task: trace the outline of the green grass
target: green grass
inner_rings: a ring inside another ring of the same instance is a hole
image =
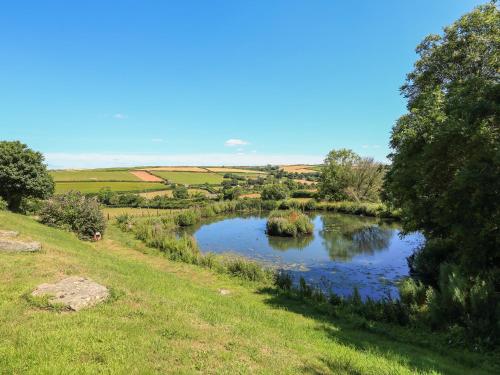
[[[112,225],[100,243],[85,243],[78,240],[73,234],[40,225],[32,219],[0,211],[0,228],[17,230],[44,244],[42,252],[34,254],[0,254],[0,373],[46,374],[61,373],[207,373],[228,374],[257,373],[298,374],[408,374],[412,373],[475,374],[496,373],[486,365],[491,358],[435,344],[433,337],[424,337],[426,341],[413,334],[394,336],[391,329],[372,329],[341,317],[328,317],[304,302],[296,301],[270,291],[266,285],[214,273],[196,266],[169,261]],[[40,283],[57,281],[66,275],[87,276],[111,288],[113,298],[108,302],[78,313],[46,309],[44,304],[25,297]],[[224,297],[217,291],[222,287],[232,292]]]
[[[215,173],[184,172],[157,171],[150,171],[155,175],[166,180],[170,183],[175,183],[189,185],[195,185],[208,183],[209,184],[216,185],[222,183],[223,179],[222,175]]]
[[[137,182],[128,182],[56,182],[56,193],[63,193],[71,190],[75,190],[84,193],[95,193],[104,188],[108,188],[115,192],[139,192],[159,190],[163,190],[167,187],[161,183]]]
[[[59,171],[50,171],[50,175],[53,177],[54,181],[58,182],[83,181],[141,181],[141,180],[128,171],[117,171],[95,170],[63,170]]]

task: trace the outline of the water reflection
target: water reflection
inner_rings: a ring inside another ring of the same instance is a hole
[[[195,236],[202,252],[209,251],[219,253],[234,252],[271,266],[291,270],[297,275],[305,277],[308,282],[319,284],[327,280],[336,292],[345,295],[350,294],[354,286],[358,287],[362,296],[374,298],[384,298],[388,293],[397,297],[396,281],[409,273],[406,259],[423,240],[420,234],[412,234],[406,237],[400,237],[400,229],[397,224],[370,218],[332,213],[323,213],[311,215],[314,225],[313,235],[294,238],[266,236],[266,215],[242,215],[236,214],[208,219],[197,225],[185,230]]]
[[[392,236],[394,229],[383,223],[376,224],[374,219],[354,217],[346,215],[338,215],[321,216],[322,228],[319,233],[323,241],[323,245],[327,250],[332,260],[346,261],[359,254],[373,254],[377,251],[381,251],[387,247]]]

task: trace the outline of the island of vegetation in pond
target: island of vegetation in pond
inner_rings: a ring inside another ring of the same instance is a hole
[[[301,212],[296,210],[292,210],[282,211],[276,210],[271,212],[267,221],[267,234],[273,236],[296,237],[300,235],[308,235],[312,234],[314,227],[310,218]]]

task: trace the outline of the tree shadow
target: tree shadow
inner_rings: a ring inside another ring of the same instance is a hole
[[[403,334],[405,327],[389,328],[381,323],[376,329],[363,319],[336,314],[325,307],[299,298],[268,287],[259,289],[257,293],[268,296],[264,302],[275,308],[299,314],[312,319],[319,323],[315,329],[321,331],[330,339],[362,352],[371,353],[408,368],[413,371],[428,372],[436,371],[444,373],[457,373],[457,364],[470,369],[469,373],[487,373],[477,368],[477,364],[482,362],[479,355],[470,353],[465,357],[463,351],[457,351],[433,341],[433,337],[414,339],[409,331]],[[327,356],[319,358],[321,363],[333,373],[358,373],[356,369],[350,367],[346,369],[345,364],[338,363]],[[304,373],[316,374],[325,373],[321,368],[309,365],[304,369]],[[399,330],[401,336],[397,335]]]

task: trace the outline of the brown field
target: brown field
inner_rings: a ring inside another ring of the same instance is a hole
[[[189,166],[184,167],[182,166],[169,166],[165,167],[153,167],[145,169],[141,169],[143,170],[152,171],[164,171],[183,172],[192,172],[207,173],[208,171],[207,169],[199,167]]]
[[[305,165],[283,165],[279,167],[284,171],[290,173],[312,173],[316,172],[311,166]]]
[[[164,181],[160,178],[147,172],[147,171],[138,170],[136,171],[130,171],[133,175],[137,177],[143,181],[152,182],[162,182]]]
[[[301,179],[299,180],[294,180],[297,181],[299,183],[301,183],[307,185],[314,185],[317,183],[313,181],[303,180],[305,179]]]
[[[242,173],[261,174],[265,174],[265,172],[256,170],[246,169],[237,168],[223,167],[210,167],[206,169],[212,172],[234,173]]]
[[[259,193],[251,193],[247,194],[243,194],[239,197],[242,198],[260,198],[261,196],[261,194]]]

